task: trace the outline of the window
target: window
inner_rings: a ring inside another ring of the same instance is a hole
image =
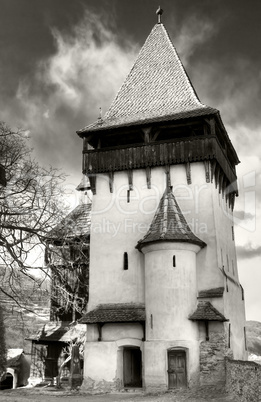
[[[124,252],[123,261],[123,268],[124,270],[128,270],[128,253],[126,252]]]
[[[232,239],[234,242],[234,226],[231,227],[232,233]]]
[[[247,352],[247,342],[246,331],[246,327],[244,327],[244,335],[245,349]]]
[[[174,254],[173,259],[173,267],[176,267],[176,257]]]

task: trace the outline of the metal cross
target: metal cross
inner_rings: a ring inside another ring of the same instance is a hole
[[[163,8],[162,10],[160,6],[159,6],[156,12],[156,13],[158,16],[158,22],[160,25],[161,21],[161,16],[163,13]]]

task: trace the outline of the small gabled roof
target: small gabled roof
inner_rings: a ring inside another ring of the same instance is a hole
[[[52,240],[60,240],[58,239],[66,240],[66,239],[70,240],[78,238],[87,237],[90,235],[91,217],[91,204],[80,204],[65,217],[49,234],[48,237]]]
[[[157,210],[147,233],[138,243],[136,247],[140,250],[144,245],[154,242],[166,241],[179,242],[185,242],[199,245],[200,247],[204,247],[206,244],[193,233],[188,225],[184,216],[182,213],[174,195],[169,187],[167,188],[161,199]]]
[[[209,301],[203,301],[199,302],[196,310],[189,318],[190,320],[201,321],[220,321],[225,322],[223,321],[228,321],[224,316],[224,315],[219,312]]]
[[[118,304],[102,304],[93,310],[87,313],[85,316],[81,318],[79,322],[89,324],[97,323],[130,322],[138,322],[145,321],[145,308],[144,304],[124,303],[120,303]]]
[[[160,23],[155,25],[142,48],[130,72],[109,109],[103,118],[99,118],[96,122],[76,132],[80,135],[85,132],[93,132],[122,126],[126,126],[150,123],[158,121],[165,121],[183,119],[205,115],[216,114],[218,111],[201,103],[182,64],[175,48],[163,24]]]

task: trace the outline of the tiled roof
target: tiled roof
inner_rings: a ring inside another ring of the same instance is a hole
[[[67,342],[75,340],[80,338],[84,336],[86,332],[86,327],[82,324],[75,324],[65,323],[48,322],[39,330],[28,338],[28,340],[43,341],[52,341]]]
[[[16,367],[20,365],[20,360],[21,356],[23,353],[23,349],[18,348],[16,349],[12,348],[7,350],[7,367]]]
[[[202,321],[200,320],[207,321],[228,321],[217,309],[213,307],[213,305],[208,301],[201,301],[200,303],[199,301],[196,311],[188,318],[191,320]]]
[[[101,304],[95,309],[87,313],[80,321],[82,323],[86,323],[90,324],[95,323],[102,323],[125,322],[130,322],[145,321],[145,306],[142,304],[137,304],[129,303],[131,304],[124,303],[119,304]]]
[[[63,219],[49,234],[50,239],[72,239],[84,236],[89,236],[90,232],[91,220],[91,204],[80,204]]]
[[[139,54],[137,59],[109,109],[102,119],[78,131],[78,134],[86,132],[98,131],[121,126],[149,123],[159,121],[175,120],[205,115],[216,114],[217,110],[205,105],[200,102],[166,30],[162,24],[156,24],[153,28]]]
[[[159,205],[149,229],[147,233],[138,243],[136,247],[140,250],[144,246],[149,243],[154,242],[165,241],[186,242],[199,245],[200,247],[204,247],[206,244],[202,241],[192,232],[187,223],[171,190],[166,190],[161,199]]]
[[[224,292],[224,287],[220,287],[218,288],[214,288],[206,290],[199,291],[198,296],[198,298],[205,298],[218,297],[222,297]]]

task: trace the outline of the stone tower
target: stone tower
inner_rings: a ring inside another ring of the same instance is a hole
[[[85,348],[84,386],[89,389],[112,390],[127,387],[143,387],[149,390],[164,390],[174,387],[223,382],[224,358],[228,353],[238,359],[246,358],[244,297],[237,270],[233,223],[233,209],[237,189],[235,168],[239,160],[217,110],[200,102],[166,30],[160,20],[153,28],[130,72],[106,114],[96,122],[77,132],[83,139],[83,173],[88,176],[93,194],[92,207],[92,227],[90,245],[90,282],[88,312],[81,322],[87,323],[87,340]]]

